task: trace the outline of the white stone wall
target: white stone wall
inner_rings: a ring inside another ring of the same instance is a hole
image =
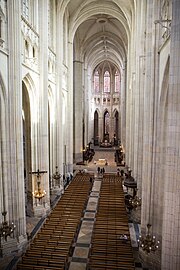
[[[34,18],[29,21],[21,18],[21,10],[20,1],[0,1],[1,7],[0,15],[3,16],[3,41],[0,39],[0,106],[1,120],[0,124],[1,132],[1,154],[0,159],[2,170],[0,177],[1,192],[0,197],[0,209],[3,210],[4,203],[8,213],[7,217],[8,221],[15,221],[17,226],[16,235],[22,244],[26,237],[24,183],[22,111],[22,81],[25,85],[29,97],[31,117],[31,162],[33,171],[38,169],[47,171],[42,177],[42,184],[47,193],[44,206],[33,204],[33,214],[43,216],[49,209],[49,184],[57,165],[61,174],[73,170],[73,153],[78,160],[82,156],[82,121],[84,115],[85,127],[85,146],[93,136],[93,116],[95,107],[91,99],[92,81],[92,67],[88,66],[88,56],[84,56],[78,39],[73,51],[74,36],[79,25],[86,17],[80,16],[79,21],[69,13],[67,2],[57,1],[57,8],[53,0],[53,18],[51,24],[53,35],[48,33],[48,0],[35,1],[33,9]],[[180,7],[180,0],[154,0],[152,1],[136,1],[128,18],[126,51],[121,56],[121,61],[117,62],[122,70],[122,75],[120,103],[112,106],[111,115],[114,109],[118,109],[121,128],[121,140],[126,152],[126,163],[132,168],[132,174],[137,181],[139,194],[142,198],[141,217],[141,228],[143,234],[149,221],[152,225],[153,233],[161,240],[160,250],[154,255],[146,256],[142,253],[143,259],[158,269],[167,269],[174,270],[179,269],[179,200],[179,116],[180,40],[180,27],[179,23]],[[109,1],[107,6],[97,6],[100,10],[117,17],[122,21],[122,14],[116,12],[115,7],[111,10]],[[86,10],[92,15],[97,14],[91,3]],[[102,113],[99,120],[101,135],[103,132]],[[31,185],[34,189],[36,178],[33,177]],[[13,241],[12,250],[17,246],[17,241]],[[58,188],[52,181],[51,188]],[[91,59],[95,66],[96,60]],[[117,6],[121,3],[115,0]],[[52,35],[54,40],[48,40]],[[48,105],[50,110],[48,119]],[[102,108],[98,107],[99,113]]]
[[[180,203],[179,196],[180,186],[179,178],[180,174],[179,169],[180,162],[179,155],[180,124],[179,123],[180,116],[179,107],[180,101],[179,97],[180,81],[180,23],[179,19],[180,11],[180,2],[176,0],[172,0],[172,13],[171,36],[170,55],[169,78],[169,86],[166,98],[166,124],[165,131],[167,135],[165,141],[165,156],[164,163],[165,167],[164,190],[164,198],[163,203],[164,207],[163,212],[162,239],[162,269],[170,269],[174,270],[179,269],[180,265],[180,258],[179,253],[180,249],[179,232],[180,234],[179,221],[179,209]]]

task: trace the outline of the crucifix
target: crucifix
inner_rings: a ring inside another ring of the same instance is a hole
[[[36,174],[37,178],[40,178],[42,176],[40,175],[48,172],[46,171],[40,171],[38,168],[38,170],[33,172],[29,172],[29,174]]]
[[[33,172],[29,172],[29,174],[36,174],[37,178],[37,182],[38,190],[35,190],[33,193],[34,197],[40,201],[40,199],[42,199],[45,195],[46,194],[45,190],[43,191],[41,191],[40,184],[40,180],[41,174],[47,173],[47,171],[41,171],[38,169],[37,171]]]

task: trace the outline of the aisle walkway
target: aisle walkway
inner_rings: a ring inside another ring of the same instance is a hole
[[[100,189],[101,185],[101,179],[96,177],[89,198],[87,206],[85,210],[85,211],[81,226],[78,236],[77,241],[74,247],[74,250],[72,258],[70,263],[69,270],[86,270],[86,268],[88,261],[89,247],[90,249],[91,239],[95,218],[98,202]]]
[[[99,175],[95,174],[94,184],[93,185],[86,208],[84,212],[84,215],[76,243],[74,245],[72,258],[69,259],[70,262],[68,270],[85,270],[87,269],[88,257],[91,244],[91,240],[92,236],[94,223],[95,221],[95,217],[98,205],[99,196],[101,187],[101,183],[102,177],[98,177],[98,176]],[[137,240],[139,236],[140,228],[141,227],[137,224],[129,223],[129,227],[131,238],[131,244],[136,254],[137,250],[137,246],[138,248]],[[149,269],[142,268],[141,264],[137,258],[135,253],[135,270],[147,270]]]

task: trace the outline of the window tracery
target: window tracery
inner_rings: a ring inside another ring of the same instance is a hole
[[[50,47],[53,47],[53,1],[51,1],[49,0],[48,3],[48,40]]]
[[[104,74],[104,92],[110,92],[110,75],[109,71],[106,70]]]
[[[115,92],[120,92],[120,75],[118,71],[116,71],[115,76]]]
[[[97,94],[99,91],[99,72],[97,71],[95,71],[94,76],[94,90]]]

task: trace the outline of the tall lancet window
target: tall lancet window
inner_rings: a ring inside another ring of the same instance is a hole
[[[110,92],[110,75],[109,71],[105,71],[104,76],[104,92]]]
[[[97,71],[95,71],[94,76],[94,90],[96,93],[99,92],[99,72]]]
[[[120,92],[120,75],[118,71],[116,69],[115,78],[115,92]]]
[[[0,15],[0,38],[2,38],[2,19]]]
[[[29,4],[29,0],[22,0],[22,13],[23,17],[27,20],[29,20],[30,15],[29,12],[29,7],[30,9]]]
[[[118,71],[116,71],[115,76],[115,92],[120,92],[120,75]]]
[[[53,45],[53,1],[49,0],[48,3],[48,39],[49,45],[52,49]]]
[[[104,126],[105,134],[109,134],[110,128],[110,116],[108,111],[106,111],[104,115],[105,119],[104,118],[105,125]]]

